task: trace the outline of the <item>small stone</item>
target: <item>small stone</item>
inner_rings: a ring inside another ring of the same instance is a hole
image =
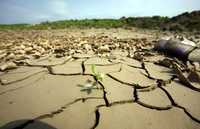
[[[32,51],[34,49],[32,47],[29,47],[25,48],[25,51]]]
[[[88,51],[92,49],[91,45],[85,44],[84,45],[84,49],[86,49]]]
[[[25,46],[24,45],[20,45],[20,49],[25,49]]]
[[[41,52],[39,53],[45,53],[45,49],[43,48],[42,47],[39,51]]]
[[[23,55],[16,55],[16,58],[14,59],[19,60],[23,60],[27,58]]]
[[[119,48],[120,47],[119,43],[116,43],[114,44],[116,48]]]
[[[33,45],[30,43],[25,43],[27,44],[23,44],[28,47],[29,47]]]
[[[27,52],[23,50],[19,50],[14,53],[19,54],[25,54]]]
[[[110,52],[111,51],[108,45],[106,45],[99,47],[98,50],[100,53],[106,52]]]
[[[32,50],[34,49],[32,47],[28,47],[23,50],[25,50],[27,54],[33,54]]]
[[[0,55],[0,59],[4,58],[4,57],[8,54],[4,53]]]
[[[38,46],[37,45],[33,45],[33,49],[37,50],[38,48]]]
[[[33,56],[37,59],[41,57],[41,53],[37,52],[35,52]]]
[[[0,50],[0,55],[5,53],[5,51]]]
[[[17,65],[16,64],[12,62],[7,62],[9,63],[6,63],[0,66],[0,71],[3,71],[17,68]]]
[[[127,57],[132,58],[134,57],[134,53],[131,53],[129,50]]]
[[[14,53],[10,53],[7,57],[8,61],[10,59],[14,59],[15,58],[15,54]]]
[[[70,50],[69,50],[68,54],[71,55],[75,53],[75,51],[76,50],[72,49]]]
[[[8,83],[8,80],[4,79],[1,79],[1,82],[4,84]]]
[[[83,53],[83,51],[81,50],[76,50],[76,53]]]

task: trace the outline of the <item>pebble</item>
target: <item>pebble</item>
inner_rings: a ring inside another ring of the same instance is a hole
[[[17,65],[16,64],[12,62],[7,62],[9,63],[6,63],[0,66],[0,71],[3,71],[17,68]]]
[[[7,57],[7,60],[14,59],[16,57],[14,53],[10,53]]]
[[[108,45],[103,45],[105,46],[100,46],[98,49],[98,50],[100,53],[109,52],[111,51]]]
[[[85,44],[84,45],[84,49],[86,49],[88,51],[92,49],[91,45]]]
[[[0,54],[1,54],[5,53],[5,51],[0,50]]]
[[[37,52],[35,52],[33,56],[37,59],[41,57],[41,53]]]
[[[34,49],[32,47],[28,47],[24,49],[26,52],[26,54],[33,54],[32,50]]]
[[[14,54],[25,54],[27,52],[23,50],[18,50],[14,52],[16,53]]]
[[[83,53],[83,51],[81,50],[76,50],[76,53]]]
[[[7,54],[6,53],[2,53],[0,56],[0,59],[4,58]]]
[[[25,49],[25,46],[24,45],[20,45],[21,50],[22,49]]]
[[[24,55],[16,55],[15,59],[16,57],[16,60],[22,60],[29,59]]]

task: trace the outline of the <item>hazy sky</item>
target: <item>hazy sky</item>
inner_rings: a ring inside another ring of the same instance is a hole
[[[200,10],[200,0],[0,0],[0,23],[8,23],[6,24],[15,23],[38,23],[42,21],[52,20],[73,19],[96,18],[119,18],[123,16],[150,16],[154,15],[171,16],[169,17],[182,13],[186,11]]]

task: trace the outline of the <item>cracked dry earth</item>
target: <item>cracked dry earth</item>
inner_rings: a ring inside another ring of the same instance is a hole
[[[154,51],[147,51],[145,45],[134,49],[129,50],[123,47],[114,48],[109,51],[97,51],[100,49],[93,50],[94,54],[84,52],[85,48],[82,53],[78,53],[66,54],[61,57],[53,56],[45,56],[38,59],[21,60],[15,61],[17,68],[0,72],[0,128],[5,129],[96,129],[177,129],[200,129],[200,87],[199,83],[190,83],[186,85],[182,81],[176,71],[175,67],[168,67],[160,62],[166,59],[176,66],[179,66],[181,73],[188,70],[183,70],[186,66],[176,59],[167,57]],[[95,64],[98,72],[106,74],[102,81],[98,80],[91,70],[91,65]],[[85,88],[84,85],[91,82],[96,82],[97,86],[90,88]],[[38,124],[38,121],[50,125],[48,128]],[[123,38],[124,44],[130,41],[131,35],[128,39]],[[146,42],[151,42],[150,46],[154,43],[149,39],[153,37],[147,37]],[[200,68],[196,68],[198,73]],[[129,54],[133,52],[133,55]]]

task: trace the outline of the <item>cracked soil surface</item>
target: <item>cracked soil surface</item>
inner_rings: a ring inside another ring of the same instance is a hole
[[[196,72],[199,76],[200,66],[185,64],[178,60],[150,50],[158,38],[164,34],[157,32],[134,30],[113,29],[109,30],[101,29],[90,29],[88,30],[80,30],[30,31],[15,32],[11,31],[1,31],[0,36],[1,52],[6,56],[2,57],[0,64],[7,62],[14,62],[16,65],[15,69],[1,70],[0,75],[0,128],[3,129],[97,129],[194,129],[200,129],[200,83],[196,82],[192,82],[184,83],[180,76],[190,73],[190,67],[195,67]],[[28,50],[25,53],[28,57],[22,59],[17,56],[19,49],[14,49],[15,46],[19,47],[23,41],[23,46],[27,47],[27,44],[37,44],[38,49],[41,49],[39,57],[35,58],[35,53]],[[92,71],[92,65],[95,65],[98,72],[104,74],[103,80],[99,80]],[[162,63],[163,59],[170,61],[170,66]],[[48,128],[40,123],[49,124]],[[10,57],[12,51],[16,57]],[[36,42],[45,42],[46,44],[41,44]]]

